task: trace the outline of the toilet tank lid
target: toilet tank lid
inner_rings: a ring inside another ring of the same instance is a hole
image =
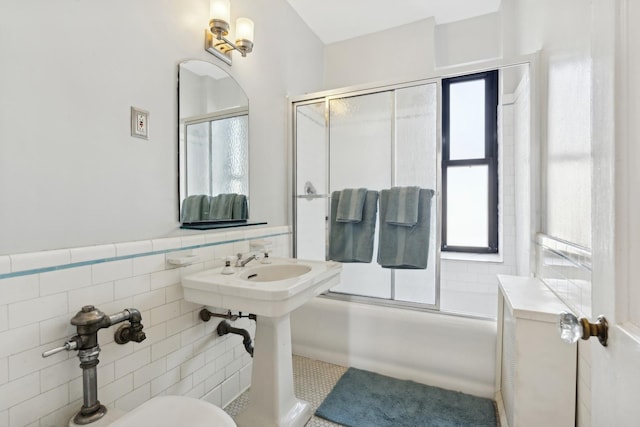
[[[214,425],[218,427],[236,427],[235,422],[224,410],[206,401],[184,396],[158,396],[147,401],[133,410],[125,414],[109,426],[112,427],[138,427],[142,426],[167,427],[185,426],[194,427],[210,427]]]

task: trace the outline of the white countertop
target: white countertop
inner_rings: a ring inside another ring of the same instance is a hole
[[[572,312],[543,282],[536,278],[506,275],[498,275],[499,285],[506,305],[514,317],[552,323],[557,322],[559,313],[565,311]]]

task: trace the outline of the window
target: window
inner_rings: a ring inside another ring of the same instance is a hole
[[[498,253],[498,164],[497,133],[498,71],[485,72],[442,80],[442,193],[442,251],[482,253]]]
[[[219,194],[230,193],[248,194],[248,116],[244,110],[236,113],[216,116],[211,115],[195,120],[185,122],[185,149],[187,161],[186,176],[187,195],[204,194],[214,196]]]

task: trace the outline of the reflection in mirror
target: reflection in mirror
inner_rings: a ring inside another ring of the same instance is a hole
[[[249,113],[248,100],[243,90],[228,73],[215,65],[204,61],[190,60],[179,64],[179,177],[180,221],[184,224],[197,224],[223,222],[246,222],[248,218],[249,159],[248,132],[248,119]]]

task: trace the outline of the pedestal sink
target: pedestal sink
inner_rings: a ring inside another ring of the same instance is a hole
[[[250,313],[257,315],[254,357],[249,402],[246,409],[235,419],[239,427],[303,427],[312,415],[310,404],[295,397],[293,383],[290,319],[290,312],[339,283],[342,267],[341,263],[300,260],[287,258],[270,258],[271,264],[262,264],[257,261],[250,262],[246,267],[236,268],[234,274],[222,274],[223,268],[207,270],[182,278],[185,300],[205,305]]]

